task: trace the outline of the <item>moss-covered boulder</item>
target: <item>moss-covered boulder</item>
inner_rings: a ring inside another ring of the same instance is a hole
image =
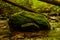
[[[9,24],[11,32],[15,31],[28,32],[38,31],[43,30],[50,30],[50,25],[46,17],[40,14],[35,13],[37,14],[34,13],[31,13],[23,12],[21,13],[17,14],[19,13],[12,15],[9,19]]]

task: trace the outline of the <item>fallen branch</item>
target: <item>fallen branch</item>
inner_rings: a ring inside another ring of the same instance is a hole
[[[19,5],[10,1],[11,0],[1,0],[3,1],[13,5],[18,7],[24,10],[31,12],[37,13],[37,12],[30,8],[25,7],[21,5]]]

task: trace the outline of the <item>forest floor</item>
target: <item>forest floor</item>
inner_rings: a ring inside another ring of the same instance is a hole
[[[24,37],[26,38],[19,38],[15,37],[14,39],[14,36],[10,38],[9,32],[9,28],[6,20],[0,20],[0,40],[60,40],[60,28],[55,26],[59,24],[60,24],[60,22],[53,22],[55,23],[50,22],[51,26],[52,26],[50,32],[49,31],[48,36],[42,37],[38,37],[30,38]]]

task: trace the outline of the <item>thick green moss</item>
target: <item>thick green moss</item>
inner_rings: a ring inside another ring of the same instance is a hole
[[[28,13],[22,12],[24,13],[17,14],[10,17],[9,22],[10,27],[11,31],[28,31],[28,32],[32,31],[45,30],[50,30],[50,25],[46,17],[40,14]]]

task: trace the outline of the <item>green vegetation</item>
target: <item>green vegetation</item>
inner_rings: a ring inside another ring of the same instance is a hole
[[[0,24],[0,35],[8,34],[10,29],[11,29],[9,28],[10,26],[12,27],[12,26],[21,26],[22,25],[22,27],[30,26],[32,25],[39,29],[39,27],[41,27],[41,24],[43,24],[45,27],[42,27],[43,29],[47,27],[49,27],[47,29],[50,29],[51,28],[51,30],[49,31],[48,36],[49,39],[54,40],[54,37],[56,40],[59,40],[60,39],[59,37],[60,37],[60,6],[56,6],[56,4],[54,5],[52,3],[51,4],[39,0],[7,0],[11,2],[14,3],[14,4],[8,3],[3,1],[3,0],[0,0],[0,20],[2,20],[3,21],[5,17],[5,21],[6,19],[9,19],[9,21],[6,21],[11,23],[9,26],[7,26],[7,28],[4,28],[4,26],[8,25],[8,23],[5,24],[5,25],[1,26],[3,23],[0,22],[1,24]],[[16,4],[15,6],[14,4]],[[26,23],[28,23],[27,25]],[[57,4],[60,5],[60,4]],[[17,6],[17,5],[19,5]],[[32,24],[30,25],[30,24]],[[2,28],[1,28],[2,27]]]

